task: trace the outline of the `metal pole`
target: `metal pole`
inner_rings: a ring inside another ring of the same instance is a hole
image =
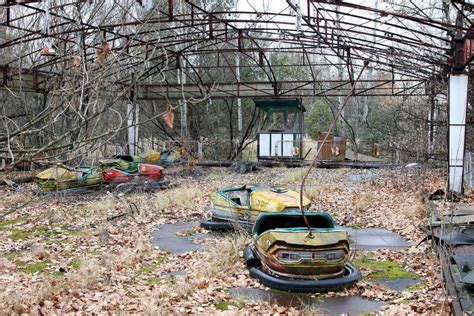
[[[343,119],[339,119],[339,116],[335,116],[339,124],[338,128],[336,125],[337,130],[340,132],[340,136],[345,136],[345,131],[346,127],[345,126],[345,122]],[[340,114],[341,118],[345,117],[345,113],[343,103],[344,99],[345,98],[341,95],[338,98],[339,107],[338,107]],[[339,58],[339,62],[337,68],[338,74],[338,78],[341,82],[343,79],[343,69],[342,62],[344,62],[343,58]],[[338,24],[340,18],[340,14],[339,13],[340,7],[336,5],[336,23]],[[341,89],[339,89],[339,94],[341,94],[341,93]]]
[[[431,161],[433,160],[434,147],[435,143],[435,123],[434,123],[436,119],[435,108],[436,99],[433,90],[433,93],[430,99],[431,103],[430,111],[428,113],[428,122],[429,126],[428,135],[428,160]]]
[[[136,104],[137,93],[136,88],[136,84],[134,76],[132,74],[132,87],[130,95],[130,100],[127,106],[127,116],[128,138],[128,153],[131,155],[137,155],[138,133],[138,107]]]
[[[449,157],[448,161],[449,165],[448,190],[459,194],[463,194],[463,179],[464,161],[465,139],[467,103],[468,89],[468,75],[463,73],[454,73],[449,76],[449,129],[448,133],[449,147]]]
[[[183,100],[179,99],[180,110],[181,132],[181,136],[183,140],[187,140],[188,136],[187,119],[187,102],[184,96],[184,91],[183,94]],[[178,83],[179,84],[181,85],[181,89],[184,89],[184,85],[186,82],[186,78],[183,71],[181,69],[177,69],[177,73]]]
[[[238,126],[239,136],[242,132],[243,128],[242,109],[241,99],[239,96],[237,99],[238,119]],[[236,70],[237,87],[238,87],[237,95],[240,96],[239,90],[241,77],[240,76],[240,55],[237,51],[235,58]]]

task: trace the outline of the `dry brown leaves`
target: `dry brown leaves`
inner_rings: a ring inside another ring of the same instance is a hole
[[[208,195],[219,187],[226,187],[247,183],[287,184],[291,188],[297,189],[300,175],[295,169],[275,168],[245,175],[238,175],[226,169],[214,168],[203,170],[196,166],[193,170],[176,168],[166,169],[168,178],[177,185],[177,189],[152,193],[138,193],[118,198],[112,194],[96,193],[85,195],[47,196],[37,199],[31,194],[32,185],[23,186],[26,190],[23,194],[1,187],[3,200],[0,204],[0,212],[32,199],[31,203],[19,209],[0,222],[0,309],[6,312],[44,314],[123,312],[134,313],[222,313],[229,314],[254,313],[297,314],[307,312],[302,309],[249,300],[235,300],[227,290],[234,287],[263,287],[255,280],[250,278],[242,260],[242,251],[249,238],[244,236],[217,237],[211,235],[205,240],[206,248],[176,256],[151,245],[151,235],[156,225],[181,221],[197,220],[207,215]],[[426,214],[422,194],[444,187],[443,173],[435,170],[413,171],[400,169],[373,171],[377,176],[359,181],[350,181],[345,176],[361,172],[347,169],[337,170],[316,169],[311,173],[306,191],[312,202],[312,210],[327,210],[340,224],[387,228],[401,234],[414,245],[405,250],[380,250],[373,252],[376,259],[396,261],[419,276],[423,286],[413,291],[392,291],[363,280],[353,288],[324,295],[331,296],[358,295],[385,302],[384,313],[391,314],[430,313],[444,313],[448,311],[436,257],[428,244],[415,245],[424,237],[420,228]],[[140,214],[134,217],[126,216],[111,223],[105,217],[127,211],[130,201],[139,205]],[[217,308],[220,302],[228,302],[225,312]],[[177,271],[185,271],[184,275],[169,275]]]

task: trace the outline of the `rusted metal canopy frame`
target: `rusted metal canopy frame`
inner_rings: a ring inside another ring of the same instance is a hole
[[[202,53],[203,51],[201,48],[200,52],[196,52],[198,53]],[[212,52],[215,52],[215,50],[212,50]],[[227,49],[227,51],[228,51],[228,50]]]
[[[274,40],[273,38],[272,40]],[[260,39],[260,38],[259,37],[259,39]]]
[[[100,27],[106,29],[110,29],[110,27],[106,26],[108,27]],[[122,35],[118,37],[123,37],[123,35]],[[74,30],[72,32],[76,31],[78,30]],[[270,40],[275,40],[271,38]],[[142,42],[141,44],[143,44]]]
[[[350,89],[351,81],[334,80],[324,81],[319,80],[309,81],[287,81],[279,81],[280,85],[277,95],[273,93],[274,87],[266,81],[240,82],[238,86],[233,82],[220,83],[216,88],[217,94],[212,98],[238,97],[242,95],[238,92],[245,94],[252,90],[258,91],[262,94],[256,96],[305,96],[346,96]],[[365,95],[379,96],[396,95],[398,96],[421,95],[410,91],[424,88],[425,81],[415,80],[402,80],[407,86],[400,88],[395,92],[392,91],[392,87],[383,87],[391,83],[391,80],[377,79],[379,80],[359,80],[360,84],[365,84],[364,88],[354,94],[354,96]],[[166,86],[154,85],[142,85],[145,95],[155,95],[159,94],[168,99],[175,99],[181,97],[181,88],[184,88],[184,94],[193,97],[200,97],[196,92],[199,88],[192,84],[186,84],[182,85],[176,84],[171,84]],[[317,84],[321,85],[330,83],[332,85],[320,92],[314,93],[312,85]],[[211,87],[210,82],[203,87]],[[331,93],[336,90],[338,93]],[[153,99],[151,96],[147,99]]]
[[[273,49],[261,48],[259,49],[254,49],[257,51],[262,52],[266,51],[270,51]],[[203,50],[201,50],[197,52],[193,52],[193,54],[201,54],[206,52],[207,51]],[[437,62],[435,61],[426,61],[429,62],[431,64],[437,64]],[[354,59],[362,59],[362,58],[355,56],[351,57]],[[213,52],[211,53],[217,52],[213,49],[212,49],[208,51],[207,52]],[[230,52],[230,50],[228,49],[220,52]],[[378,62],[381,64],[384,64],[388,66],[392,66],[382,62]],[[286,49],[279,48],[278,50],[280,51],[284,51]],[[431,75],[431,73],[430,72],[426,72],[426,75]],[[161,58],[164,56],[159,56],[155,58]],[[38,66],[37,69],[42,68],[41,66]],[[176,45],[173,43],[168,46]],[[294,52],[299,52],[299,51],[295,49]],[[257,39],[261,40],[263,39],[259,38]],[[92,55],[92,53],[88,53],[91,55]],[[312,47],[308,47],[306,48],[310,48]],[[60,58],[56,59],[59,60]],[[363,49],[365,48],[360,48]],[[131,67],[133,66],[128,66]]]
[[[200,19],[195,16],[199,16],[199,13],[194,15],[191,19],[187,19],[188,22],[192,22],[195,27],[198,22],[207,23],[212,27],[212,34],[211,38],[215,40],[216,36],[216,33],[220,32],[227,35],[227,27],[233,27],[230,23],[244,22],[247,20],[241,19],[223,19],[216,16],[217,13],[211,12],[202,11],[209,16]],[[116,36],[110,40],[113,40],[119,38],[125,38],[130,39],[130,35],[126,34],[122,34],[112,31],[113,27],[118,27],[124,25],[131,25],[141,23],[141,21],[128,21],[124,23],[112,25],[103,25],[97,26],[86,24],[81,29],[72,29],[68,31],[64,31],[57,34],[59,40],[68,41],[68,39],[59,37],[59,36],[80,31],[86,31],[91,30],[108,32]],[[412,38],[406,36],[402,39],[399,37],[394,39],[394,34],[388,34],[391,36],[383,36],[376,33],[375,38],[384,39],[399,43],[411,47],[427,47],[433,49],[438,49],[442,52],[442,48],[432,44],[419,41],[418,43]],[[314,39],[304,34],[292,39],[286,40],[284,41],[290,45],[294,45],[294,51],[304,54],[308,54],[307,49],[311,49],[310,42],[305,42],[305,39],[309,41]],[[404,18],[433,27],[445,30],[459,27],[437,21],[422,19],[414,17],[402,15],[398,17]],[[350,30],[335,26],[327,25],[325,30],[348,32],[363,35],[369,33],[364,31],[354,30]],[[171,17],[160,17],[153,20],[150,24],[155,23],[163,23],[171,21],[169,20],[178,21],[185,16],[175,16]],[[128,45],[130,47],[135,47],[150,44],[150,41],[142,41],[137,37],[133,37],[134,44]],[[370,54],[387,53],[383,51],[383,46],[387,47],[389,45],[378,45],[382,47],[373,48],[366,53]],[[364,39],[357,39],[356,36],[346,36],[338,35],[338,39],[346,39],[354,44],[354,40],[364,41]],[[352,50],[351,55],[351,60],[358,60],[367,59],[367,56],[359,56]],[[327,47],[333,48],[340,42],[335,40],[334,38],[330,38],[331,41],[327,41]],[[263,47],[259,47],[258,50],[266,59],[265,51],[269,51],[271,48]],[[435,59],[425,61],[431,64],[441,63],[444,59],[440,58],[439,60]],[[44,12],[44,10],[23,3],[23,5],[38,11],[38,13]],[[59,18],[64,18],[68,22],[72,23],[74,21],[69,18],[61,16],[53,12],[53,15]],[[273,32],[268,32],[269,37],[264,40],[271,41],[275,41],[275,39],[270,36],[277,34]],[[393,26],[403,29],[408,29],[412,32],[419,32],[416,30],[407,28],[403,26],[393,24]],[[47,63],[41,66],[48,66],[56,62],[62,62],[61,58],[57,58],[55,61]],[[374,62],[388,67],[393,66],[379,61],[371,60]],[[381,10],[376,11],[381,14],[390,14],[396,16],[398,15]],[[357,9],[372,11],[371,8],[360,6],[358,6]],[[182,56],[187,56],[188,52],[184,50],[177,53]],[[215,24],[219,25],[223,22],[226,27],[225,29],[220,29]],[[360,28],[369,30],[373,30],[373,28],[365,26],[357,26]],[[181,42],[173,41],[169,41],[169,47]],[[341,49],[338,54],[337,50],[342,47],[337,46],[336,47],[335,56],[340,56]],[[263,40],[260,38],[252,37],[247,35],[246,39]],[[426,36],[441,39],[432,34],[422,33]],[[344,24],[348,25],[352,23],[344,21],[338,21],[340,25]],[[319,10],[325,10],[330,13],[332,9],[325,8],[316,8]],[[400,67],[400,74],[406,74],[403,72],[405,65],[401,65],[404,67]],[[189,28],[191,25],[183,23],[182,28]],[[63,26],[66,22],[51,27],[53,28]],[[361,50],[361,47],[345,45],[346,46]],[[317,2],[325,2],[323,1],[311,1],[308,3],[313,5]],[[355,17],[363,19],[372,20],[361,16],[354,15]],[[368,41],[364,43],[372,43],[374,47],[378,47],[376,43]],[[285,24],[285,22],[280,21],[274,23],[278,26],[278,24]],[[87,56],[92,57],[94,52],[88,52]],[[272,28],[271,31],[277,31],[282,29],[278,28]],[[350,6],[353,4],[343,3],[338,3],[344,5]],[[166,53],[173,54],[177,54],[171,50]],[[425,77],[433,73],[425,72]],[[189,39],[182,39],[181,44],[185,41],[189,41]],[[246,14],[257,14],[254,12],[246,12]],[[172,29],[170,28],[162,28],[164,31]],[[406,51],[406,54],[411,54],[413,51]],[[340,12],[340,14],[351,14],[346,12]],[[307,66],[302,64],[294,64],[298,66]],[[387,72],[388,69],[378,68]],[[34,33],[30,30],[26,29],[27,32]],[[310,26],[311,22],[306,24],[306,26]],[[255,31],[264,32],[261,30],[251,30]],[[90,46],[87,48],[95,48],[94,46]],[[290,16],[288,15],[280,14],[283,16]],[[140,34],[145,34],[148,32],[144,32]],[[39,38],[35,38],[30,40],[35,40]],[[197,69],[192,68],[194,72]],[[73,3],[78,3],[83,1],[75,2]],[[7,5],[11,7],[11,3]],[[69,5],[70,4],[65,4],[62,6]],[[225,12],[221,12],[218,14],[222,14]],[[267,13],[270,14],[277,15],[273,13]],[[333,19],[330,23],[334,23]],[[286,22],[288,25],[292,23]],[[208,47],[212,47],[211,43]],[[353,65],[357,67],[361,65]],[[258,13],[261,14],[268,14],[266,13]],[[204,51],[199,52],[204,54]],[[158,56],[157,59],[163,56]],[[202,9],[197,7],[196,8],[201,10]],[[354,27],[357,25],[351,25]],[[191,3],[191,1],[186,2]]]
[[[389,15],[422,24],[429,26],[438,28],[444,30],[448,30],[452,28],[467,30],[464,26],[454,25],[445,22],[422,18],[396,12],[383,10],[371,7],[361,5],[342,1],[338,1],[335,3],[331,3],[343,7],[349,7],[349,8],[362,10],[364,11],[377,13],[383,16],[387,16]],[[307,0],[312,3],[317,3],[328,4],[328,0]]]
[[[101,26],[97,29],[103,29],[108,31],[109,30],[115,26],[111,26],[107,25],[108,26]],[[399,41],[407,45],[414,45],[406,41]],[[91,28],[97,28],[97,27],[87,25],[85,26],[89,26]],[[76,32],[79,30],[72,30],[69,32]],[[124,37],[124,35],[120,35],[119,33],[119,37]],[[382,36],[382,38],[388,39],[387,38],[387,37]],[[430,44],[423,43],[425,46]],[[280,24],[283,24],[285,22],[280,22]],[[87,28],[83,28],[80,30],[84,30]],[[117,34],[118,33],[112,32],[110,33],[115,34],[113,33]],[[359,32],[357,33],[361,34],[363,33]],[[239,20],[242,21],[247,21],[245,20]],[[249,14],[249,12],[245,12],[248,14]],[[430,46],[433,48],[434,48],[434,46]],[[391,40],[394,40],[392,37]],[[371,28],[366,27],[369,29]],[[40,9],[39,9],[40,11],[42,10]],[[143,43],[144,42],[140,43],[143,44]],[[133,23],[128,23],[131,24]],[[167,29],[162,29],[165,30]],[[134,24],[136,24],[135,22]],[[273,38],[272,40],[274,40]],[[395,41],[397,41],[396,39]]]

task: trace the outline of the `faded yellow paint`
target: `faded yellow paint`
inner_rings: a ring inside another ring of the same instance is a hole
[[[227,212],[229,213],[227,217],[232,217],[236,219],[239,218],[244,217],[245,215],[246,210],[248,210],[248,207],[243,206],[239,206],[225,198],[217,192],[211,194],[210,201],[211,199],[211,204],[216,208],[222,211]]]
[[[145,156],[144,161],[146,163],[152,164],[157,161],[161,158],[161,153],[156,151],[152,151]]]
[[[265,268],[277,274],[288,277],[294,277],[310,279],[322,279],[334,277],[342,274],[345,266],[349,258],[349,245],[346,231],[336,230],[318,231],[313,229],[313,238],[308,238],[308,230],[298,231],[291,230],[285,231],[272,230],[264,233],[257,238],[256,243],[256,250]],[[294,262],[282,262],[276,257],[279,251],[315,252],[324,251],[334,251],[337,250],[343,250],[344,256],[338,260],[318,259],[305,260]]]
[[[47,169],[41,172],[36,175],[36,178],[46,180],[52,180],[65,181],[76,180],[77,176],[75,171],[69,170],[59,166],[54,166],[52,167]]]
[[[262,189],[257,187],[250,192],[249,203],[251,205],[239,205],[228,198],[224,197],[227,193],[213,192],[210,197],[212,207],[213,217],[218,219],[235,221],[234,220],[253,223],[260,214],[264,212],[280,212],[288,210],[289,207],[295,210],[299,208],[299,193],[289,190],[282,192],[274,192],[268,189]],[[303,207],[308,208],[311,202],[304,196],[303,203]]]
[[[71,170],[58,166],[54,166],[37,174],[35,181],[43,191],[50,191],[97,185],[101,183],[102,179],[102,174],[95,169],[81,169]],[[83,178],[85,174],[90,173],[87,178]]]
[[[297,231],[291,230],[280,230],[276,229],[276,230],[267,231],[260,235],[257,240],[257,248],[263,252],[271,251],[271,247],[277,242],[284,243],[288,245],[301,246],[310,248],[317,247],[325,247],[337,244],[341,242],[346,242],[348,237],[347,232],[343,230],[336,230],[320,231],[312,230],[312,237],[308,237],[308,231],[306,230]]]
[[[252,209],[253,211],[264,212],[280,212],[287,208],[298,208],[299,206],[300,196],[298,192],[290,190],[280,193],[267,190],[257,190],[252,192],[250,197]],[[303,207],[305,208],[309,206],[310,202],[306,197],[303,197]]]

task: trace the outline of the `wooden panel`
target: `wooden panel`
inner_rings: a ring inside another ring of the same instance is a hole
[[[327,160],[338,161],[344,161],[346,156],[346,137],[340,137],[329,135],[325,143],[321,144],[325,137],[325,134],[320,134],[318,142],[318,150],[322,146],[321,152],[318,156],[318,160],[324,160],[329,161]]]

